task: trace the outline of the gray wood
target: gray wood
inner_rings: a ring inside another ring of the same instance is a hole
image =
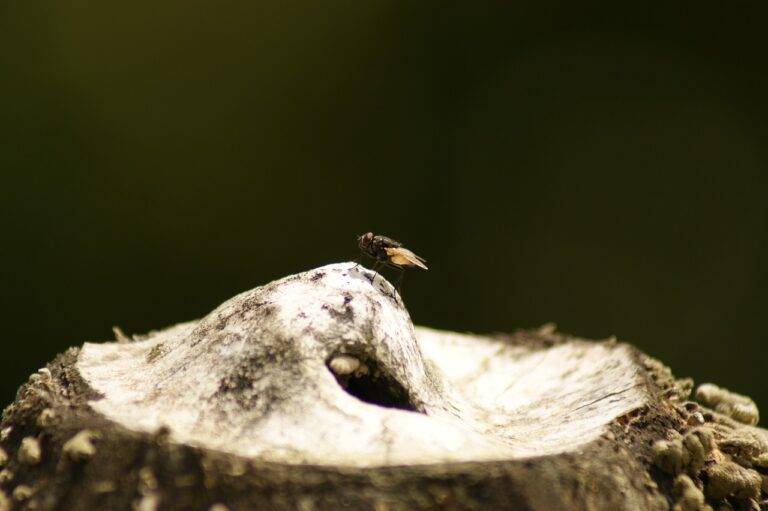
[[[768,434],[756,426],[759,412],[750,399],[709,384],[698,388],[698,403],[689,400],[693,382],[675,378],[663,364],[616,340],[588,341],[557,333],[552,325],[508,335],[478,336],[414,327],[399,296],[387,281],[352,263],[339,263],[292,276],[237,295],[201,319],[130,339],[117,329],[115,341],[72,348],[30,378],[4,413],[0,427],[0,509],[213,509],[516,509],[705,510],[714,507],[758,509],[767,489]]]

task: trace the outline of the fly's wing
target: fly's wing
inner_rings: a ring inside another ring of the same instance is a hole
[[[428,269],[423,258],[418,256],[409,250],[402,247],[390,247],[385,249],[391,263],[398,266],[415,266],[425,270]]]

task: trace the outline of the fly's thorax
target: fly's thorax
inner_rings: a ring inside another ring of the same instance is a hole
[[[398,247],[403,246],[399,242],[390,238],[383,236],[375,236],[372,243],[376,251],[384,252],[386,248]]]

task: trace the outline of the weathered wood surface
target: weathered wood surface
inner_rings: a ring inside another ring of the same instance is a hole
[[[392,285],[361,267],[344,262],[286,278],[236,296],[200,320],[130,339],[119,333],[116,342],[85,345],[62,354],[22,386],[15,402],[4,411],[0,431],[0,511],[11,509],[172,509],[517,509],[696,510],[714,508],[758,509],[767,492],[768,434],[755,426],[758,411],[749,399],[712,386],[700,386],[696,402],[689,400],[693,382],[674,378],[668,368],[630,346],[611,339],[596,342],[567,337],[550,327],[491,337],[460,334],[415,327]]]

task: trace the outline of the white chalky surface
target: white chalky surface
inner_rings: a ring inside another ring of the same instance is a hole
[[[129,429],[151,432],[168,426],[173,440],[277,462],[367,466],[489,460],[555,454],[589,442],[604,432],[609,420],[644,404],[647,399],[626,346],[578,342],[537,349],[483,337],[413,327],[409,316],[390,284],[379,276],[372,286],[371,272],[352,263],[339,263],[298,274],[243,293],[222,304],[202,320],[177,325],[132,343],[85,343],[80,354],[77,367],[87,383],[104,397],[90,402],[95,410]],[[343,390],[325,363],[337,355],[370,356],[408,391],[417,412],[383,407],[361,401]]]

